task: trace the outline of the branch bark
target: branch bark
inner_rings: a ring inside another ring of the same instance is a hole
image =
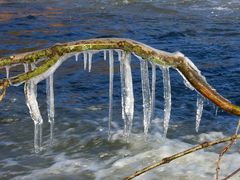
[[[42,50],[19,54],[13,56],[0,58],[0,67],[9,66],[16,64],[19,64],[35,62],[42,58],[46,58],[41,66],[37,67],[35,70],[24,73],[14,77],[9,78],[9,82],[12,84],[17,84],[25,82],[27,80],[40,75],[46,71],[52,66],[57,63],[60,57],[66,54],[76,52],[80,52],[90,50],[118,49],[125,51],[134,53],[136,55],[141,57],[146,60],[150,61],[159,65],[172,67],[180,71],[182,74],[198,92],[211,101],[219,107],[229,113],[240,116],[240,107],[233,104],[219,94],[207,83],[205,79],[195,65],[186,57],[182,54],[178,52],[174,53],[170,53],[155,49],[142,43],[130,39],[112,38],[104,38],[102,39],[94,39],[84,40],[60,44],[57,44],[52,47]],[[7,79],[2,79],[4,80],[0,80],[0,88],[5,80]]]

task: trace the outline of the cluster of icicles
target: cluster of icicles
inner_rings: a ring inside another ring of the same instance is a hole
[[[83,55],[84,66],[84,70],[91,71],[93,54],[100,52],[101,51],[86,51],[79,53],[70,53],[62,57],[51,67],[45,72],[39,76],[31,78],[31,79],[25,82],[24,90],[26,99],[26,103],[29,109],[31,117],[34,122],[34,146],[36,153],[42,150],[42,129],[43,119],[40,112],[37,100],[37,85],[41,80],[46,80],[46,86],[48,121],[50,124],[50,141],[52,145],[53,139],[54,117],[55,116],[54,109],[54,98],[53,75],[56,70],[64,61],[73,56],[75,56],[75,60],[78,61],[80,53]],[[104,60],[107,60],[107,55],[109,60],[109,111],[108,136],[110,139],[111,133],[112,110],[113,98],[114,63],[114,52],[117,52],[118,56],[118,60],[120,63],[121,89],[122,117],[124,121],[124,135],[128,141],[132,128],[134,113],[134,97],[132,76],[131,67],[131,53],[120,50],[102,50],[104,54]],[[171,86],[170,81],[169,68],[151,63],[152,76],[151,88],[149,81],[149,74],[148,69],[149,62],[145,60],[133,53],[140,61],[143,105],[143,118],[144,134],[147,136],[151,121],[154,117],[155,99],[156,68],[156,66],[160,68],[163,76],[164,104],[163,126],[164,128],[163,137],[166,137],[171,111]],[[196,131],[198,131],[202,115],[204,98],[199,94],[197,100],[196,125]],[[37,61],[36,63],[24,64],[24,71],[34,70],[37,66]],[[185,85],[192,90],[195,90],[188,81],[183,77]],[[6,75],[9,79],[10,66],[6,67]]]

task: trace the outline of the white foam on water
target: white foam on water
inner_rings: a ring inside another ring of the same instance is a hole
[[[121,179],[148,165],[150,165],[157,162],[163,158],[195,146],[177,139],[171,139],[165,138],[163,142],[161,133],[157,133],[148,137],[148,142],[142,140],[145,136],[142,134],[133,134],[133,132],[127,148],[123,147],[119,149],[114,157],[104,158],[104,153],[98,157],[85,159],[87,158],[69,158],[63,154],[56,155],[54,159],[55,163],[46,168],[34,170],[28,175],[15,177],[14,179],[33,179],[31,178],[40,179],[66,177],[70,178],[83,177],[86,173],[94,179],[100,180],[104,179],[108,180],[115,179]],[[134,179],[162,179],[166,180],[181,179],[190,180],[194,179],[198,180],[215,179],[216,160],[219,158],[217,153],[205,150],[201,150],[175,160],[169,163],[156,168]],[[240,154],[239,152],[232,152],[224,155],[221,164],[220,179],[227,176],[230,173],[239,168]],[[199,143],[204,141],[222,137],[222,133],[216,132],[211,132],[207,134],[200,134]],[[112,138],[113,143],[122,139],[122,131],[118,131]],[[237,174],[230,179],[237,180],[240,178],[240,174]]]

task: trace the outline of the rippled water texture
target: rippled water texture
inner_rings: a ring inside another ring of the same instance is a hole
[[[5,99],[0,105],[0,179],[95,179],[120,179],[147,165],[152,163],[166,156],[180,151],[198,143],[231,135],[235,130],[238,118],[219,110],[216,117],[214,105],[205,101],[199,132],[195,133],[195,118],[197,94],[184,86],[182,78],[174,69],[170,70],[172,90],[172,107],[170,123],[166,140],[162,140],[163,128],[163,85],[161,71],[157,69],[155,118],[152,122],[149,132],[148,141],[144,140],[142,121],[143,117],[140,67],[138,60],[134,59],[132,63],[133,84],[135,101],[135,111],[133,125],[133,133],[128,144],[122,136],[123,124],[121,117],[121,91],[120,86],[119,63],[116,56],[114,67],[113,118],[112,139],[108,142],[108,103],[109,73],[108,62],[103,60],[103,55],[93,55],[92,73],[83,70],[83,61],[76,62],[73,58],[64,63],[54,75],[56,120],[54,132],[54,146],[49,148],[49,125],[47,121],[47,110],[45,88],[45,83],[41,83],[38,87],[38,99],[44,120],[43,139],[44,149],[40,154],[35,154],[33,148],[33,123],[31,119],[24,99],[23,86],[10,88]],[[159,49],[171,52],[180,51],[190,58],[202,72],[212,86],[225,97],[234,103],[240,105],[240,60],[240,4],[238,0],[220,1],[209,0],[203,1],[193,0],[133,1],[87,0],[75,1],[71,0],[35,1],[28,0],[14,1],[0,0],[0,56],[4,56],[48,47],[58,42],[64,42],[83,39],[105,37],[118,37],[129,38],[140,41]],[[137,179],[214,179],[215,163],[222,145],[190,155],[148,173]],[[225,176],[239,167],[240,156],[239,151],[239,145],[235,145],[233,149],[224,157],[221,169],[221,177]],[[5,76],[4,70],[0,70],[0,78]],[[14,69],[9,75],[17,73],[18,69]],[[239,174],[232,179],[240,179]]]

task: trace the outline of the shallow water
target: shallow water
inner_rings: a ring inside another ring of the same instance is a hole
[[[7,179],[11,178],[20,179],[86,179],[120,179],[149,164],[168,155],[178,152],[198,143],[230,135],[234,132],[238,118],[219,110],[216,117],[214,105],[205,101],[199,132],[195,133],[195,118],[197,94],[185,87],[181,77],[174,69],[170,70],[172,90],[172,112],[166,141],[162,139],[163,129],[163,88],[161,71],[157,69],[155,118],[152,123],[149,132],[148,141],[144,140],[142,120],[143,119],[140,65],[138,60],[134,59],[132,64],[133,72],[135,107],[132,135],[128,144],[122,136],[123,124],[121,117],[121,96],[119,68],[119,63],[115,56],[113,107],[113,117],[112,140],[108,141],[108,101],[109,75],[108,62],[103,60],[103,54],[93,55],[92,73],[83,70],[83,58],[79,56],[79,62],[75,62],[74,56],[61,66],[54,75],[55,84],[55,100],[56,122],[54,132],[54,146],[49,148],[49,125],[47,121],[47,112],[45,88],[45,82],[40,83],[38,90],[38,98],[44,121],[44,128],[43,135],[44,149],[40,154],[35,154],[33,148],[33,123],[30,117],[23,95],[23,86],[10,88],[5,99],[0,105],[0,179]],[[124,37],[140,41],[159,49],[171,52],[180,51],[190,58],[202,72],[212,86],[225,97],[234,103],[239,105],[240,69],[239,53],[240,37],[239,29],[240,19],[240,4],[237,0],[225,1],[206,1],[202,2],[197,0],[183,1],[172,0],[168,1],[112,1],[108,0],[102,1],[69,1],[6,1],[0,0],[0,56],[29,51],[47,47],[56,43],[90,38],[107,37]],[[148,173],[137,179],[213,179],[215,171],[215,162],[222,145],[190,155]],[[221,178],[238,168],[239,157],[239,145],[235,145],[231,152],[225,156],[222,167]],[[238,179],[237,175],[232,179]],[[4,73],[0,71],[3,78]]]

